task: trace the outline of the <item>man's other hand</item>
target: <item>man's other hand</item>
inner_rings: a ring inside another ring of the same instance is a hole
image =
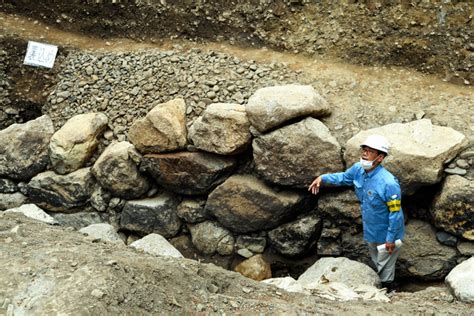
[[[317,193],[318,195],[319,191],[322,181],[321,176],[318,176],[311,184],[308,189],[311,193],[316,195]]]
[[[395,243],[386,242],[385,245],[385,247],[389,254],[392,254],[395,248]]]

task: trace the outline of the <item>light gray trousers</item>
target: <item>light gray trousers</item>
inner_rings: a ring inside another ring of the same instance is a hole
[[[395,248],[391,255],[387,252],[380,252],[377,250],[377,246],[382,244],[378,243],[368,243],[369,252],[372,260],[375,265],[377,269],[378,274],[382,282],[393,282],[395,275],[395,267],[397,259],[399,256],[401,247]]]

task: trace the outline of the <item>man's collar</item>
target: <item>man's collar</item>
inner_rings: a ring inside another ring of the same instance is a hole
[[[365,172],[367,177],[371,178],[377,174],[383,167],[382,168],[382,164],[379,164],[377,167],[369,172]]]

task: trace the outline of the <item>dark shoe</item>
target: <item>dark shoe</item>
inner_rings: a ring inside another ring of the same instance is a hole
[[[387,289],[387,293],[389,293],[393,292],[398,288],[398,284],[397,284],[394,282],[382,282],[381,285],[382,288],[386,288]]]

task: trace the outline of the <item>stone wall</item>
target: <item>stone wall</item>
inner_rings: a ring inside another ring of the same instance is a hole
[[[244,103],[212,103],[192,120],[188,119],[189,100],[177,99],[163,103],[158,100],[151,102],[152,108],[143,119],[134,120],[127,131],[128,139],[113,139],[109,117],[103,113],[77,114],[55,131],[50,116],[44,116],[24,124],[13,125],[0,132],[0,180],[1,208],[6,209],[28,203],[35,203],[54,217],[60,224],[79,228],[98,221],[109,221],[126,236],[127,244],[146,234],[156,233],[166,237],[184,254],[190,257],[200,257],[229,268],[245,258],[262,253],[272,265],[275,275],[302,272],[296,267],[313,262],[315,256],[344,256],[367,262],[368,256],[362,244],[360,214],[354,192],[349,189],[326,189],[317,199],[305,190],[313,178],[322,173],[342,171],[358,150],[359,139],[368,133],[384,134],[392,144],[392,153],[386,160],[387,168],[402,180],[406,197],[428,186],[444,183],[433,204],[425,205],[431,215],[424,221],[415,220],[413,214],[407,213],[407,237],[399,265],[399,275],[427,280],[442,279],[457,262],[469,256],[473,242],[472,201],[473,181],[465,175],[445,175],[453,170],[445,163],[456,158],[465,160],[471,170],[473,152],[465,151],[467,140],[465,136],[449,128],[432,125],[428,119],[392,126],[388,125],[359,133],[347,142],[344,161],[341,160],[341,146],[320,119],[331,112],[322,96],[310,86],[284,85],[259,89]],[[430,163],[420,170],[419,163],[428,157]]]

